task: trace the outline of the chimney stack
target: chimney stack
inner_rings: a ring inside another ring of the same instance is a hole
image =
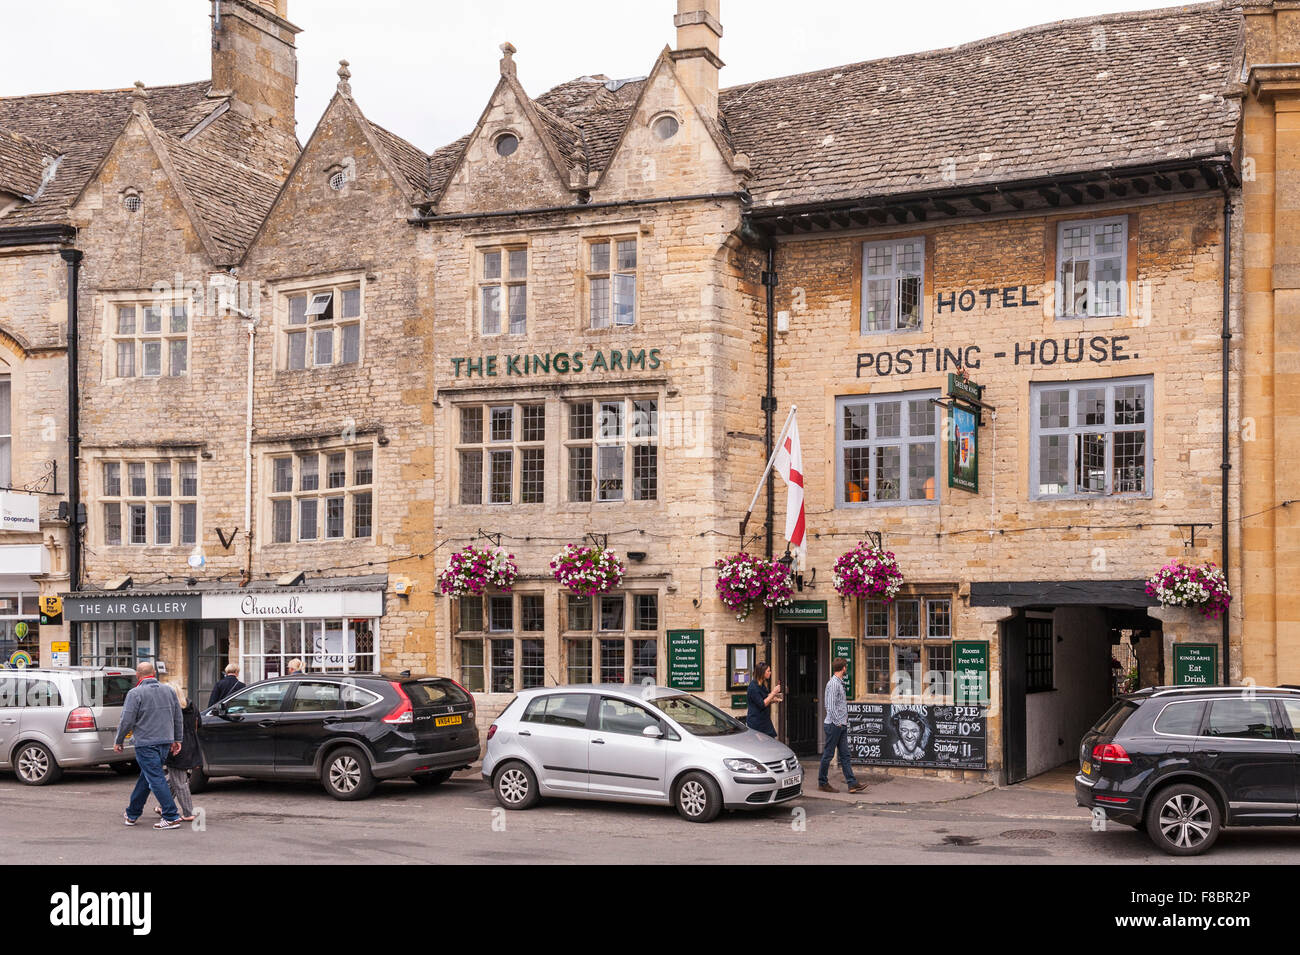
[[[677,32],[677,47],[671,54],[679,76],[689,94],[699,107],[711,117],[716,119],[718,110],[719,71],[724,65],[719,56],[719,44],[723,31],[720,19],[720,0],[678,0],[678,11],[674,19]]]

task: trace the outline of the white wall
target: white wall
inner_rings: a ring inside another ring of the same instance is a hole
[[[1054,643],[1055,690],[1029,694],[1026,699],[1027,774],[1033,776],[1077,758],[1078,746],[1083,735],[1104,712],[1111,702],[1111,650],[1109,645],[1104,611],[1099,608],[1056,608],[1053,614],[1054,638],[1063,638]]]

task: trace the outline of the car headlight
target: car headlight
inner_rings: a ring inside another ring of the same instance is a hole
[[[740,758],[729,758],[724,760],[724,764],[731,772],[754,774],[763,774],[767,772],[767,768],[760,763],[752,759]]]

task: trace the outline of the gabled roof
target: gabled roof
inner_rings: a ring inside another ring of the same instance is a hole
[[[59,150],[0,126],[0,191],[30,199],[40,190],[48,165],[59,155]]]
[[[859,63],[722,90],[719,103],[738,149],[750,156],[754,177],[749,187],[757,208],[910,192],[945,186],[1001,182],[1187,158],[1223,156],[1232,150],[1240,102],[1222,97],[1234,68],[1241,12],[1213,3],[1066,21],[1025,29],[952,48]]]
[[[429,157],[415,146],[388,130],[366,119],[372,135],[372,140],[382,154],[401,175],[405,185],[416,202],[422,201],[429,191],[430,182],[429,171]]]
[[[49,146],[61,156],[56,172],[35,201],[19,205],[3,218],[4,225],[68,222],[70,203],[78,196],[124,128],[132,108],[133,89],[82,91],[0,98],[0,127]],[[209,97],[210,81],[146,88],[150,119],[159,130],[181,137],[226,101],[223,97]]]

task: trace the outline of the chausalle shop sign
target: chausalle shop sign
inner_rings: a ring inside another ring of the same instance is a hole
[[[639,349],[628,348],[594,352],[572,351],[517,355],[485,355],[474,357],[454,357],[449,359],[454,378],[472,378],[527,377],[549,374],[571,375],[658,370],[664,362],[659,348]]]
[[[1017,342],[996,351],[977,344],[958,345],[951,347],[935,346],[857,353],[856,377],[885,377],[931,372],[950,372],[980,369],[985,360],[1003,361],[1018,366],[1022,365],[1047,367],[1076,364],[1111,364],[1139,358],[1141,353],[1131,350],[1129,335],[1097,335],[1040,339]]]

